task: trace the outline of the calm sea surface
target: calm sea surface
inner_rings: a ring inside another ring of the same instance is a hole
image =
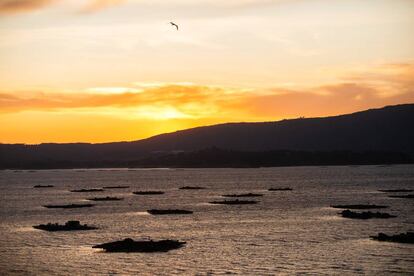
[[[414,188],[414,166],[402,166],[302,167],[245,169],[231,169],[65,170],[30,171],[0,171],[0,275],[214,275],[229,274],[252,275],[317,274],[336,275],[364,274],[373,275],[414,274],[414,245],[372,241],[368,236],[383,232],[390,234],[414,230],[414,204],[412,199],[391,198],[377,189]],[[103,253],[90,247],[96,244],[122,239],[127,237],[136,239],[149,237],[156,239],[173,238],[188,242],[185,247],[165,253]],[[330,208],[330,204],[344,204],[365,203],[390,205],[385,211],[399,216],[392,219],[355,220],[341,218],[337,213],[341,210]],[[243,192],[264,193],[259,204],[239,206],[213,205],[207,202],[222,199],[221,194]],[[67,232],[49,232],[33,229],[33,225],[50,222],[64,223],[68,220],[79,220],[83,223],[98,226],[99,230]],[[124,201],[96,202],[94,207],[78,209],[48,209],[41,206],[47,204],[88,203],[86,197],[113,196],[123,197]],[[149,215],[145,211],[152,208],[177,208],[193,210],[194,215],[158,216]],[[115,185],[129,185],[129,189],[89,193],[73,193],[68,190],[84,188],[96,188]],[[157,189],[165,191],[163,195],[144,196],[133,195],[131,191]],[[292,187],[294,191],[280,192],[267,192],[269,187]],[[178,190],[185,185],[208,187],[204,190]],[[32,189],[37,184],[55,186],[54,188]]]

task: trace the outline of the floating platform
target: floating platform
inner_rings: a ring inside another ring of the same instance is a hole
[[[48,208],[62,208],[66,209],[71,208],[85,208],[92,207],[95,205],[93,204],[68,204],[66,205],[43,205],[43,207]]]
[[[108,252],[140,252],[144,253],[157,252],[165,252],[183,247],[187,243],[176,240],[171,240],[169,239],[156,241],[152,240],[147,240],[135,241],[129,238],[123,240],[113,242],[105,243],[93,246],[93,248],[101,248]]]
[[[103,189],[126,189],[130,187],[128,186],[107,186],[103,187]]]
[[[245,193],[241,194],[229,194],[221,195],[224,197],[262,197],[263,195],[264,194],[250,193]]]
[[[157,195],[164,194],[164,192],[162,191],[135,191],[137,192],[133,192],[133,194],[138,195]]]
[[[37,185],[33,186],[33,188],[51,188],[55,186],[53,185]]]
[[[197,190],[206,189],[205,187],[193,186],[185,186],[178,188],[181,190]]]
[[[105,190],[98,188],[93,188],[91,189],[80,189],[72,190],[69,192],[101,192]]]
[[[253,204],[257,204],[258,202],[259,201],[247,200],[241,200],[235,199],[237,200],[232,200],[216,201],[208,202],[211,204],[215,204],[232,205],[238,205]]]
[[[383,190],[379,190],[377,191],[384,192],[393,192],[391,193],[396,192],[411,192],[414,190],[410,189],[387,189]]]
[[[402,243],[408,243],[413,244],[414,242],[414,232],[406,232],[408,233],[404,233],[393,235],[389,235],[382,233],[380,233],[376,236],[369,236],[373,239],[379,241],[384,241]]]
[[[394,198],[399,198],[412,199],[414,198],[414,194],[410,194],[406,195],[391,195],[387,197]]]
[[[59,225],[58,223],[54,223],[42,224],[34,226],[32,227],[34,228],[42,230],[54,232],[55,231],[75,231],[90,230],[94,230],[99,228],[92,226],[88,226],[87,224],[81,225],[79,221],[68,221],[63,225]]]
[[[351,204],[349,205],[331,205],[332,208],[349,209],[379,209],[388,208],[388,206],[383,205],[365,204]]]
[[[146,211],[149,212],[147,213],[154,215],[160,215],[177,214],[193,214],[193,211],[177,209],[151,209]]]
[[[119,201],[124,199],[122,198],[114,197],[110,197],[109,196],[105,197],[101,197],[87,198],[87,200],[94,201]]]
[[[367,211],[369,212],[360,212],[362,213],[354,212],[349,210],[345,210],[340,213],[344,218],[361,219],[381,218],[382,219],[394,218],[397,216],[386,213],[374,212]]]

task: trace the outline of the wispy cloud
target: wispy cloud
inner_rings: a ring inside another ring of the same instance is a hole
[[[107,8],[121,4],[127,1],[128,0],[90,0],[88,4],[81,8],[81,12],[89,13],[90,12],[94,12]]]
[[[379,66],[368,68],[362,68],[345,73],[341,79],[337,82],[306,89],[304,88],[298,89],[284,90],[277,88],[271,89],[271,93],[257,97],[253,96],[245,99],[241,105],[250,109],[251,113],[263,118],[282,115],[288,118],[302,116],[324,116],[347,113],[370,108],[405,103],[414,103],[414,63],[396,63],[394,64],[383,64]]]
[[[177,0],[166,2],[167,1],[153,0],[85,0],[80,9],[81,12],[88,13],[97,11],[114,6],[129,2],[138,5],[147,5],[170,6],[171,4],[181,6],[189,6],[200,5],[214,7],[230,8],[243,7],[247,7],[282,2],[293,1],[291,0],[238,0],[234,1],[232,0],[221,2],[210,0],[191,1],[185,0]],[[50,5],[56,2],[63,2],[66,0],[0,0],[0,14],[13,14],[33,11]]]
[[[392,64],[384,64],[371,69],[371,70],[362,69],[358,69],[351,72],[343,78],[345,80],[364,84],[371,87],[381,87],[381,96],[386,97],[392,96],[400,94],[405,94],[409,92],[413,92],[414,88],[414,63],[394,63]]]
[[[7,15],[11,15],[19,13],[31,12],[37,10],[47,7],[58,2],[65,2],[65,0],[0,0],[0,14]],[[83,2],[79,9],[81,12],[88,13],[97,11],[114,6],[127,2],[127,0],[88,0]]]
[[[0,3],[0,14],[13,14],[18,13],[27,12],[42,8],[47,6],[57,1],[58,0],[1,0]]]

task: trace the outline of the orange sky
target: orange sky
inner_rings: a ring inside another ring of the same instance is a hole
[[[410,32],[414,22],[414,2],[409,0],[357,0],[257,0],[221,1],[205,0],[195,1],[183,0],[160,1],[134,0],[91,1],[65,0],[46,0],[30,1],[5,0],[0,3],[0,143],[80,142],[98,142],[135,140],[166,132],[197,126],[228,122],[277,120],[287,118],[335,115],[388,105],[414,102],[414,39]],[[174,21],[181,26],[178,32],[169,25],[168,21]]]

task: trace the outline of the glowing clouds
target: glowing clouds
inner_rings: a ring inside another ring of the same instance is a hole
[[[0,14],[14,14],[35,11],[49,6],[55,3],[60,2],[66,2],[63,0],[0,0]],[[127,1],[123,0],[90,0],[88,1],[83,1],[82,5],[79,5],[81,11],[86,13],[98,11],[104,9],[121,4]],[[87,2],[86,4],[83,2]]]
[[[52,111],[56,112],[63,111],[67,112],[103,114],[117,117],[156,120],[181,119],[214,119],[223,122],[227,120],[236,121],[273,120],[287,117],[333,115],[345,112],[351,112],[359,109],[410,101],[414,101],[414,82],[413,65],[399,65],[394,64],[376,67],[357,74],[351,74],[340,82],[305,88],[293,87],[289,89],[276,87],[265,89],[254,89],[187,84],[135,83],[130,87],[96,87],[70,93],[36,93],[17,96],[11,93],[4,92],[0,94],[0,105],[2,113],[9,113],[35,110],[45,112]]]
[[[78,141],[97,142],[125,140],[134,140],[162,133],[192,127],[230,122],[251,121],[272,121],[287,118],[325,116],[343,114],[376,107],[410,102],[414,102],[414,83],[413,64],[386,64],[355,72],[344,74],[341,81],[314,87],[276,87],[264,89],[239,88],[235,87],[200,85],[189,83],[134,82],[132,85],[88,88],[82,90],[67,92],[20,92],[0,91],[0,123],[4,126],[1,132],[2,142],[74,142]],[[59,124],[59,132],[53,131],[55,124]],[[93,134],[88,133],[89,129],[94,130]]]
[[[33,10],[42,8],[51,4],[57,0],[3,0],[1,1],[0,2],[0,14],[13,14],[23,12],[28,12]]]
[[[83,12],[94,12],[103,9],[108,8],[112,6],[118,5],[124,2],[126,2],[126,0],[91,0],[90,3],[85,6],[80,10]]]

